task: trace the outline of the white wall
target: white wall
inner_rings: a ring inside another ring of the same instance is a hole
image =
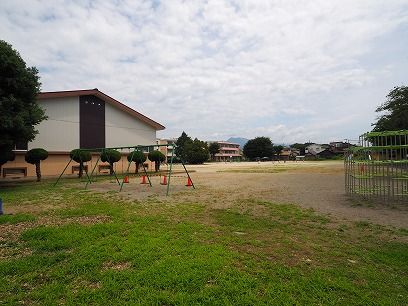
[[[156,130],[152,127],[125,112],[118,109],[105,102],[105,120],[106,142],[106,147],[134,146],[137,145],[151,145],[156,144]]]
[[[38,100],[38,104],[44,109],[47,116],[49,117],[48,120],[42,121],[36,128],[39,132],[33,142],[28,144],[28,149],[37,148],[43,148],[49,151],[71,151],[72,149],[79,148],[79,97],[67,97],[65,98],[58,98]]]

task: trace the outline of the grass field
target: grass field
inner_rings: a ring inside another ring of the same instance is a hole
[[[17,213],[0,217],[0,304],[11,305],[99,304],[181,305],[406,305],[408,297],[408,233],[406,229],[381,226],[366,222],[341,222],[294,205],[270,202],[257,199],[255,195],[235,200],[233,205],[223,209],[216,209],[207,205],[208,198],[186,196],[187,191],[177,193],[168,198],[152,196],[142,200],[126,200],[119,198],[115,192],[97,193],[80,189],[73,183],[67,183],[53,189],[48,181],[40,184],[27,183],[20,186],[0,189],[6,212],[9,205]],[[210,197],[218,197],[214,191]]]

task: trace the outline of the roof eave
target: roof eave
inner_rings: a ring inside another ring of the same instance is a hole
[[[104,101],[116,107],[134,117],[153,127],[156,130],[164,130],[165,128],[164,126],[153,120],[140,113],[129,107],[117,100],[109,96],[95,88],[95,89],[76,90],[66,91],[44,92],[40,93],[38,96],[39,99],[43,99],[58,98],[78,96],[89,95],[93,95],[98,97]]]

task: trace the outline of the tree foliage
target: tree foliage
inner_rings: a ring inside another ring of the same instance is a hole
[[[187,142],[185,148],[186,160],[188,163],[195,164],[201,164],[208,160],[209,156],[209,152],[208,148],[207,143],[196,138],[195,137],[194,141]]]
[[[156,172],[160,170],[160,163],[164,161],[165,161],[166,158],[164,154],[161,152],[157,150],[150,152],[148,155],[149,160],[155,162],[155,170]]]
[[[11,45],[0,39],[0,136],[0,151],[8,151],[12,150],[17,142],[25,142],[32,141],[38,132],[34,127],[46,118],[44,110],[39,107],[37,103],[37,96],[40,91],[40,85],[38,71],[35,67],[28,67],[17,51],[13,49]]]
[[[135,164],[136,170],[135,168],[135,173],[138,173],[139,168],[141,164],[143,164],[146,160],[147,159],[145,154],[142,151],[136,150],[129,154],[127,158],[129,162],[134,162]]]
[[[377,118],[377,122],[373,124],[373,131],[378,132],[383,131],[404,130],[408,130],[408,86],[401,86],[399,87],[395,87],[387,96],[386,102],[379,106],[375,111],[379,113],[384,113]]]
[[[175,154],[181,161],[190,163],[195,164],[199,164],[204,162],[208,160],[209,156],[209,151],[207,143],[199,140],[196,137],[193,141],[183,130],[183,132],[176,142],[176,146]]]
[[[26,152],[25,157],[26,162],[32,164],[36,165],[36,169],[37,181],[41,181],[41,170],[40,165],[41,161],[46,159],[48,157],[48,153],[45,149],[39,148],[35,148]]]
[[[80,149],[75,149],[70,152],[70,156],[75,162],[79,163],[80,167],[78,177],[81,178],[82,178],[84,166],[84,163],[90,161],[92,158],[92,154],[88,151],[84,151]]]
[[[208,147],[208,149],[212,159],[213,160],[215,159],[215,155],[220,152],[220,147],[218,143],[216,142],[212,142]]]
[[[104,150],[101,154],[101,161],[104,162],[108,162],[110,166],[110,175],[112,175],[114,171],[113,170],[114,163],[118,162],[121,158],[121,154],[119,151],[112,149],[107,149],[109,150]]]
[[[284,147],[281,145],[274,145],[272,146],[273,154],[279,157]]]
[[[307,144],[295,143],[290,146],[290,147],[295,149],[299,150],[299,154],[303,156],[305,155],[305,150],[307,146]]]
[[[266,137],[256,137],[256,138],[249,140],[245,145],[243,149],[243,152],[246,157],[253,160],[253,159],[257,158],[268,157],[268,158],[272,157],[274,153],[273,144],[270,138]]]
[[[2,165],[8,162],[9,161],[13,161],[15,158],[15,154],[14,152],[10,150],[6,150],[2,151],[0,149],[0,175],[1,173],[1,169]]]
[[[185,150],[186,144],[192,142],[192,139],[183,131],[181,135],[177,140],[176,143],[175,154],[180,160],[185,161],[186,161],[186,154]]]

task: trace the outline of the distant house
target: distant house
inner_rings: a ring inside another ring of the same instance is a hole
[[[350,143],[346,142],[330,142],[329,146],[331,151],[336,154],[344,154],[346,150],[352,146]]]
[[[283,148],[279,155],[279,159],[282,160],[286,161],[290,160],[294,160],[297,158],[295,157],[299,155],[299,150],[292,148],[287,147]]]
[[[176,158],[175,152],[175,148],[174,146],[177,140],[178,139],[157,139],[157,144],[160,145],[168,145],[159,147],[159,151],[161,151],[166,157],[166,163],[170,162],[170,161],[173,156],[173,161],[175,157]]]
[[[329,158],[334,156],[335,154],[330,150],[330,146],[326,144],[312,144],[308,146],[307,146],[305,150],[306,155],[305,153],[306,158],[310,159],[321,158]]]
[[[240,145],[237,143],[228,142],[224,141],[210,141],[209,144],[212,143],[218,143],[220,149],[219,153],[215,154],[215,161],[219,162],[222,161],[241,161],[242,157],[242,153],[240,149]]]
[[[50,152],[47,160],[43,162],[42,171],[43,175],[56,175],[60,173],[70,158],[68,153],[75,148],[96,148],[117,147],[141,145],[156,145],[156,132],[165,128],[164,126],[109,96],[95,88],[96,89],[49,92],[39,93],[37,103],[44,109],[48,119],[40,123],[36,128],[40,132],[32,142],[23,144],[17,144],[15,161],[6,163],[2,169],[3,176],[12,170],[19,170],[26,175],[35,176],[35,166],[25,163],[24,156],[26,151],[33,148],[43,148]],[[116,164],[122,168],[127,166],[127,161],[124,157],[122,162]],[[75,163],[67,171],[72,174],[77,169]],[[123,156],[128,155],[129,151],[123,150]],[[92,166],[95,160],[91,160],[87,165]]]

